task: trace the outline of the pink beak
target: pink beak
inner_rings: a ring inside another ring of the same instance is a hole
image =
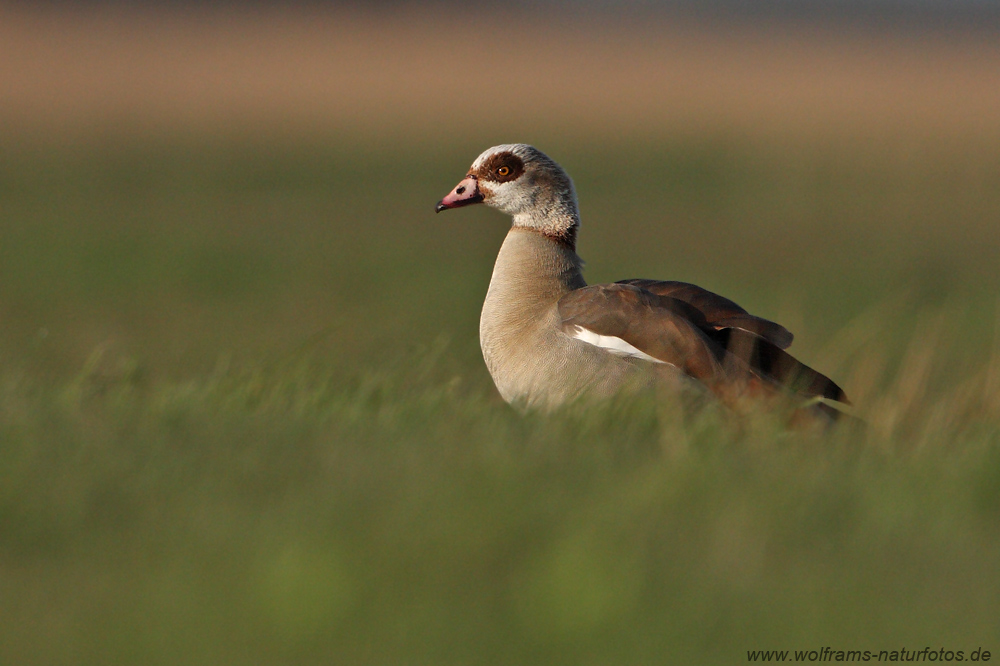
[[[470,175],[459,182],[457,186],[436,205],[436,212],[440,212],[444,210],[483,202],[484,198],[479,190],[476,175]]]

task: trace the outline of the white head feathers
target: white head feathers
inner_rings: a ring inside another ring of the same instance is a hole
[[[472,164],[468,176],[475,176],[484,203],[513,216],[513,226],[534,229],[563,242],[574,243],[579,221],[576,195],[571,179],[556,162],[534,147],[524,144],[502,144],[484,151]]]

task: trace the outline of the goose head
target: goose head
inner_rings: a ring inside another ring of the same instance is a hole
[[[474,161],[465,178],[436,205],[436,212],[481,203],[513,216],[513,226],[535,230],[559,240],[572,241],[579,224],[576,194],[571,179],[557,163],[536,148],[525,144],[504,144],[487,149]]]

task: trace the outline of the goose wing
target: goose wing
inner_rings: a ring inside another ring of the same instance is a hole
[[[781,349],[787,349],[793,341],[793,334],[777,323],[750,314],[743,308],[734,302],[726,298],[693,284],[676,281],[661,281],[645,279],[629,279],[615,283],[634,286],[658,295],[673,298],[690,304],[700,312],[711,327],[716,329],[733,328],[745,330],[762,338]]]
[[[827,398],[847,403],[846,395],[833,381],[802,363],[783,350],[791,341],[791,333],[779,325],[749,314],[733,302],[690,284],[632,280],[611,284],[590,286],[573,291],[561,298],[557,306],[563,332],[572,337],[615,353],[673,365],[718,393],[731,393],[735,386],[758,388],[773,392],[779,385],[802,396]],[[657,290],[646,289],[645,283]]]

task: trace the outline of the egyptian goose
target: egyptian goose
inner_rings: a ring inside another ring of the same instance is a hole
[[[834,382],[785,353],[794,336],[783,326],[750,314],[732,301],[689,283],[635,279],[588,287],[582,275],[582,262],[574,250],[580,220],[573,182],[560,166],[533,146],[507,143],[486,150],[473,163],[465,178],[436,205],[436,212],[482,202],[514,217],[497,258],[480,319],[480,340],[484,358],[501,397],[517,406],[552,408],[585,395],[608,396],[628,386],[699,384],[729,405],[743,404],[747,396],[801,396],[827,414],[836,412],[820,399],[847,403],[844,393]]]

